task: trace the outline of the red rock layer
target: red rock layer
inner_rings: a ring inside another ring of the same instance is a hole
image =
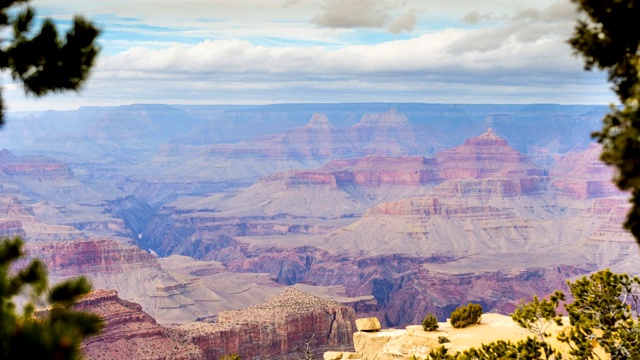
[[[73,173],[69,167],[65,164],[45,157],[21,156],[15,156],[5,149],[0,152],[0,171],[10,176],[16,176],[36,178],[42,180],[51,180],[70,179],[74,177]]]
[[[366,187],[377,187],[383,185],[397,185],[418,186],[439,181],[435,159],[429,159],[422,157],[392,157],[368,156],[363,158],[344,160],[336,160],[316,170],[296,170],[275,174],[267,178],[267,180],[284,180],[286,187],[305,185],[327,185],[333,187],[350,184]]]
[[[79,310],[86,311],[100,316],[105,321],[105,327],[101,334],[84,341],[82,347],[85,358],[93,360],[116,360],[120,359],[161,360],[198,360],[203,359],[203,353],[199,348],[191,344],[181,344],[168,337],[164,328],[156,323],[154,319],[143,311],[140,305],[119,298],[116,290],[100,290],[93,292],[79,301],[75,307]]]
[[[24,238],[26,237],[26,233],[23,228],[21,221],[17,220],[0,220],[0,237],[11,237],[18,236]]]
[[[207,156],[224,156],[228,158],[289,159],[312,159],[321,160],[360,157],[368,155],[395,156],[404,156],[420,154],[424,154],[428,146],[417,141],[415,131],[404,114],[393,109],[385,113],[365,114],[358,123],[347,129],[334,128],[324,114],[314,114],[309,124],[290,130],[283,134],[259,136],[249,143],[217,145],[209,146],[206,152]]]
[[[588,148],[583,151],[564,156],[556,161],[550,169],[549,174],[553,179],[552,186],[557,189],[557,193],[577,199],[587,199],[601,197],[621,195],[623,194],[611,181],[615,173],[613,168],[603,163],[599,158],[602,149],[599,144],[591,143]]]
[[[134,246],[126,245],[114,240],[102,239],[91,239],[89,240],[59,241],[53,242],[35,242],[27,244],[27,252],[30,258],[39,258],[45,263],[52,274],[59,276],[75,276],[93,273],[117,273],[142,268],[161,268],[154,256]]]
[[[537,168],[524,156],[509,146],[507,141],[494,134],[490,127],[487,132],[477,137],[466,140],[464,144],[455,148],[438,153],[436,157],[439,165],[440,177],[444,179],[467,179],[496,178],[500,179],[509,178],[521,178],[529,176],[543,176],[543,171]]]
[[[328,349],[352,349],[352,335],[355,330],[355,313],[352,309],[338,303],[319,299],[296,289],[290,288],[268,302],[238,311],[223,312],[218,315],[218,323],[196,323],[181,326],[175,330],[180,338],[195,344],[203,350],[207,359],[217,359],[224,354],[237,353],[243,358],[267,358],[272,359],[285,358],[287,354],[296,353],[295,347],[303,348],[312,335],[312,349],[319,354]]]
[[[469,220],[492,219],[515,219],[515,212],[510,208],[499,208],[488,205],[470,205],[463,202],[458,202],[436,198],[427,197],[423,198],[416,198],[383,203],[371,209],[365,213],[363,217],[383,215],[398,216],[441,216],[447,218],[465,219]]]

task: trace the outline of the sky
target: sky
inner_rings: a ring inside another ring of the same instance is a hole
[[[584,72],[582,60],[574,55],[566,40],[572,35],[577,15],[575,5],[569,1],[473,0],[96,0],[33,0],[39,18],[51,17],[62,30],[67,29],[74,14],[83,14],[103,30],[99,39],[101,52],[90,77],[79,93],[56,94],[37,99],[25,95],[22,87],[3,74],[3,93],[8,111],[30,111],[139,103],[188,104],[236,104],[374,102],[607,104],[616,100],[602,72]]]

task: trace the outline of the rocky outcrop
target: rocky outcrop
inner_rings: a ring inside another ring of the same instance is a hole
[[[352,309],[335,302],[319,299],[293,288],[289,288],[268,302],[237,311],[221,312],[218,317],[218,323],[196,323],[183,325],[175,329],[174,337],[195,344],[204,351],[207,359],[217,359],[224,354],[237,353],[243,358],[253,358],[260,357],[272,359],[286,358],[287,354],[295,353],[297,348],[303,348],[309,339],[314,352],[319,354],[330,349],[352,349],[352,335],[355,330],[355,315]]]
[[[134,246],[122,244],[114,240],[104,239],[90,239],[85,240],[27,243],[27,252],[30,258],[39,258],[46,264],[51,274],[64,277],[88,274],[104,274],[128,272],[143,268],[160,268],[154,256]]]
[[[589,210],[588,217],[593,218],[600,218],[604,217],[605,219],[588,238],[587,245],[587,252],[590,259],[595,262],[604,266],[608,266],[625,260],[638,253],[637,243],[635,239],[628,230],[624,229],[623,225],[626,220],[630,205],[627,199],[623,197],[611,198],[598,198],[593,201],[593,205]]]
[[[614,168],[609,166],[602,162],[599,158],[602,148],[600,144],[592,143],[583,151],[570,153],[556,160],[548,173],[553,179],[552,184],[559,194],[576,199],[586,199],[611,196],[620,196],[624,194],[613,184],[612,179],[615,173]]]
[[[394,185],[417,186],[438,182],[439,180],[436,160],[422,157],[393,157],[367,156],[363,158],[344,160],[335,160],[316,170],[295,170],[271,175],[263,180],[268,181],[283,181],[286,188],[302,185],[327,185],[333,187],[353,185],[364,187],[379,187],[385,185]]]
[[[12,177],[26,177],[50,181],[66,179],[72,179],[74,175],[70,168],[64,163],[46,157],[24,156],[16,156],[12,154],[4,148],[0,153],[0,171]]]
[[[82,345],[82,351],[86,359],[97,360],[127,360],[131,359],[152,360],[199,360],[205,358],[201,350],[192,344],[184,344],[171,339],[166,333],[166,329],[161,326],[150,316],[142,311],[142,307],[138,304],[120,299],[116,290],[98,290],[80,299],[75,306],[77,310],[86,311],[100,316],[105,324],[103,331],[98,335],[85,340]]]
[[[545,172],[535,166],[532,161],[509,146],[506,140],[497,136],[490,127],[484,134],[466,140],[463,145],[441,152],[436,155],[439,166],[440,176],[444,179],[488,179],[523,178],[531,176],[541,176]]]
[[[453,328],[449,322],[440,322],[437,331],[423,331],[422,326],[416,325],[408,326],[404,329],[384,329],[378,332],[370,332],[358,331],[354,335],[355,352],[329,352],[324,355],[325,360],[357,359],[368,360],[377,360],[420,359],[428,357],[429,352],[443,346],[447,349],[449,354],[466,350],[470,348],[478,348],[483,344],[500,340],[516,342],[532,336],[530,332],[516,324],[509,316],[494,314],[483,314],[480,324],[476,324],[462,329]],[[557,347],[556,335],[563,331],[569,324],[568,318],[564,318],[562,327],[552,323],[547,331],[551,336],[545,340]],[[439,337],[446,337],[450,342],[439,344]]]
[[[27,240],[33,241],[46,240],[65,240],[78,238],[82,236],[79,230],[71,226],[52,224],[44,222],[38,219],[39,204],[27,204],[21,200],[22,196],[11,194],[0,195],[0,235],[5,236],[20,236]]]

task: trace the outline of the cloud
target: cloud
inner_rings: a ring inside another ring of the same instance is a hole
[[[401,9],[407,5],[408,1],[398,2],[393,2],[382,0],[328,0],[322,5],[323,12],[310,20],[310,23],[323,27],[332,28],[372,28],[385,29],[394,34],[413,31],[417,22],[417,11],[414,9],[410,9],[396,16],[397,9]]]
[[[406,79],[419,75],[436,77],[445,81],[450,74],[460,78],[488,78],[499,73],[516,77],[525,69],[527,75],[543,77],[550,73],[561,73],[574,74],[582,69],[580,62],[572,56],[563,34],[553,34],[558,28],[530,27],[521,30],[525,35],[533,30],[541,35],[530,39],[508,29],[447,30],[426,34],[412,39],[391,41],[373,45],[355,45],[334,49],[316,46],[296,47],[273,47],[257,45],[245,40],[207,40],[192,46],[174,46],[163,49],[152,49],[144,47],[131,48],[114,56],[103,58],[100,64],[100,71],[106,72],[129,73],[144,73],[155,76],[190,74],[214,77],[218,75],[251,76],[264,76],[321,77],[332,78],[366,76],[393,76]]]
[[[460,20],[464,23],[471,24],[476,24],[482,21],[489,21],[495,19],[495,17],[493,13],[482,13],[482,14],[477,11],[473,11],[468,13]]]
[[[324,5],[323,13],[311,19],[311,23],[324,27],[347,28],[362,27],[377,28],[382,27],[386,24],[390,17],[388,13],[384,2],[379,0],[329,0]]]
[[[132,37],[117,37],[126,30],[128,35],[136,29],[128,27],[126,19],[106,29],[103,47],[112,49],[102,53],[97,66],[81,95],[70,98],[70,105],[145,102],[182,103],[244,103],[378,101],[469,102],[592,102],[606,103],[612,99],[604,74],[583,72],[581,60],[574,57],[566,41],[573,31],[575,11],[570,3],[551,3],[545,8],[500,8],[498,2],[477,5],[475,13],[444,7],[443,2],[364,0],[351,3],[346,0],[307,0],[283,9],[284,0],[268,2],[280,11],[266,16],[296,13],[296,21],[273,21],[242,17],[242,21],[216,21],[192,23],[198,19],[185,17],[179,29],[174,23],[161,33],[154,27],[147,27],[131,48],[127,43]],[[420,34],[406,39],[378,33],[372,41],[371,31],[353,30],[363,24],[395,33],[412,30]],[[224,10],[229,14],[240,14],[240,8],[251,3],[258,7],[259,0],[239,0]],[[450,19],[447,25],[436,29],[424,27],[430,17]],[[15,97],[22,96],[20,88],[4,87],[9,104],[19,104]],[[333,26],[315,27],[306,21],[314,15],[325,20],[333,19]],[[471,28],[453,29],[459,19],[471,23],[475,21],[482,24]],[[350,4],[360,10],[347,9],[342,19],[328,10],[330,6],[345,10]],[[83,2],[84,6],[111,6],[111,2]],[[211,6],[223,0],[197,0],[201,6]],[[453,3],[467,5],[467,0],[449,0]],[[364,17],[359,24],[353,19],[356,15]],[[335,28],[347,25],[352,27],[341,31]],[[65,103],[56,95],[53,99],[59,103]],[[146,22],[147,17],[135,22]]]
[[[417,18],[416,11],[413,9],[397,17],[388,25],[387,29],[392,33],[397,34],[403,32],[403,31],[410,32],[415,28],[417,22]]]

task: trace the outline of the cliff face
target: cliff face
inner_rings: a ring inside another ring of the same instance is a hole
[[[36,241],[41,240],[66,240],[80,237],[81,233],[75,227],[64,225],[59,225],[46,223],[38,219],[39,204],[27,204],[19,198],[23,196],[11,194],[0,195],[0,235],[5,236],[20,236],[28,240]]]
[[[363,158],[346,160],[335,160],[316,170],[294,170],[282,173],[278,173],[265,178],[266,181],[284,181],[286,188],[299,185],[327,185],[334,187],[352,185],[366,187],[379,187],[385,185],[395,185],[416,186],[439,182],[436,160],[422,157],[391,157],[367,156]]]
[[[555,161],[549,172],[553,179],[552,187],[556,188],[559,194],[576,199],[586,199],[611,196],[619,196],[624,194],[612,183],[612,179],[615,173],[615,169],[598,160],[602,149],[599,144],[593,143],[586,149],[579,152],[570,153]]]
[[[543,174],[542,170],[538,169],[531,161],[508,145],[507,141],[494,134],[490,127],[487,132],[479,136],[466,140],[463,145],[441,152],[436,155],[439,164],[440,176],[444,179],[467,179],[494,178],[498,179],[511,178],[522,178],[528,176],[539,176]]]
[[[50,242],[37,242],[27,244],[27,250],[29,257],[38,258],[45,262],[49,270],[53,275],[66,277],[100,273],[104,274],[128,272],[143,268],[160,268],[154,256],[143,251],[136,247],[129,245],[124,245],[114,240],[102,239]]]
[[[352,335],[355,330],[355,314],[352,309],[341,304],[320,299],[293,288],[289,288],[268,302],[238,311],[223,312],[218,315],[218,323],[193,323],[178,327],[174,336],[197,345],[204,351],[207,359],[217,359],[224,354],[237,353],[243,358],[253,358],[260,357],[272,359],[286,358],[287,354],[295,353],[297,348],[304,349],[305,343],[311,339],[311,345],[317,355],[329,349],[352,349]]]
[[[5,149],[0,152],[0,171],[10,176],[34,178],[50,181],[55,180],[72,179],[74,175],[70,168],[64,163],[45,157],[23,156],[15,156]]]
[[[99,316],[105,321],[105,329],[97,336],[89,338],[83,342],[82,347],[85,358],[93,360],[120,360],[140,359],[149,360],[199,360],[204,358],[202,351],[197,346],[177,342],[168,337],[164,328],[156,323],[154,319],[143,311],[140,305],[120,299],[116,290],[99,290],[92,293],[78,301],[76,309],[89,312]]]

